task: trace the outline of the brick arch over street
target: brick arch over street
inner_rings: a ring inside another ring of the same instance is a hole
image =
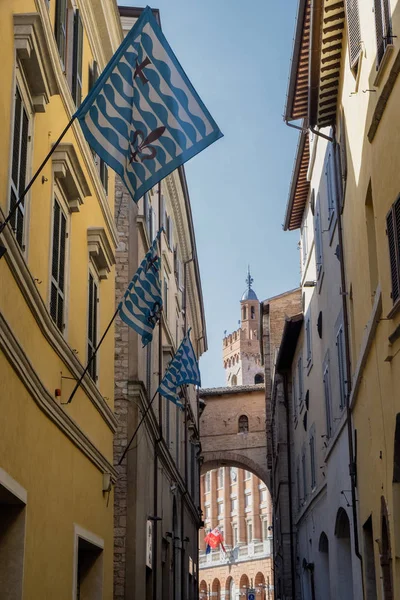
[[[202,446],[202,455],[203,459],[202,472],[222,466],[233,466],[251,471],[269,487],[269,479],[266,458],[265,401],[265,387],[263,383],[259,385],[200,389],[200,398],[205,404],[200,421],[200,439]]]

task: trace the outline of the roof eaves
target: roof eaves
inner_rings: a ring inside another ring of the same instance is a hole
[[[289,369],[291,366],[296,348],[297,343],[303,323],[304,317],[302,312],[286,319],[276,363],[276,370],[280,373]]]
[[[308,164],[307,156],[309,156],[309,150],[308,131],[302,130],[300,133],[297,147],[295,163],[292,176],[290,191],[285,213],[284,231],[300,228],[306,201],[308,196],[309,182],[306,175],[305,162]],[[300,194],[299,192],[299,185],[303,186]],[[296,199],[298,205],[296,207]]]
[[[289,77],[284,118],[285,122],[307,117],[308,107],[307,96],[308,98],[308,73],[306,73],[306,80],[300,82],[300,69],[302,65],[304,69],[304,60],[308,50],[307,35],[307,24],[310,13],[310,0],[299,0],[293,47],[290,73]],[[300,87],[303,89],[302,96],[302,110],[296,112],[295,107],[296,100],[299,100],[298,96]]]

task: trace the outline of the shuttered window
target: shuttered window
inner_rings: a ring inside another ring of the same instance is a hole
[[[394,304],[398,300],[400,293],[400,254],[399,250],[400,244],[400,196],[392,207],[387,217],[387,233],[389,248],[390,265],[392,285],[392,292],[391,296]]]
[[[341,325],[337,331],[336,340],[338,363],[339,378],[340,398],[340,409],[344,408],[346,400],[347,383],[346,379],[345,360],[344,333]]]
[[[91,359],[97,345],[97,332],[98,310],[98,288],[93,276],[90,272],[89,275],[89,282],[88,305],[88,363]],[[88,371],[93,380],[97,380],[97,356],[95,356],[89,367]]]
[[[66,218],[57,200],[55,199],[53,211],[53,227],[52,250],[51,277],[50,306],[50,315],[60,331],[64,330],[65,282],[65,267],[66,245]]]
[[[171,217],[168,216],[167,219],[167,239],[169,248],[172,249],[173,245],[173,223]]]
[[[316,479],[315,458],[315,438],[313,434],[310,438],[310,460],[311,482],[311,487],[313,490],[316,486]]]
[[[98,169],[101,182],[106,193],[108,196],[108,168],[106,163],[93,151],[94,160]],[[92,89],[98,78],[99,73],[97,61],[93,61],[92,65],[89,66],[88,91]]]
[[[73,98],[77,107],[81,104],[82,96],[82,68],[83,46],[83,27],[79,12],[79,10],[76,10],[74,17],[73,55],[72,80],[72,92]]]
[[[387,45],[392,43],[392,37],[390,11],[389,0],[374,0],[375,25],[377,48],[377,66],[378,68],[383,56]]]
[[[293,411],[293,415],[295,421],[297,418],[297,395],[296,380],[295,376],[293,376],[292,381],[292,395]]]
[[[331,401],[331,397],[330,380],[329,367],[327,364],[324,369],[323,375],[324,393],[325,398],[326,418],[326,427],[327,437],[330,438],[332,433],[332,424]]]
[[[318,196],[317,205],[315,211],[314,225],[315,241],[315,247],[316,263],[318,279],[321,273],[323,264],[322,234],[320,213],[320,209],[319,194]]]
[[[298,388],[299,394],[298,398],[300,406],[301,406],[304,399],[303,394],[303,370],[302,357],[300,356],[298,360],[297,368],[298,384]]]
[[[20,90],[16,87],[14,114],[13,145],[10,202],[10,211],[14,208],[20,196],[25,189],[28,153],[29,133],[29,120],[28,113],[23,102]],[[24,232],[24,224],[25,202],[24,200],[14,212],[10,221],[11,226],[15,233],[18,244],[23,250]]]
[[[302,459],[302,466],[303,486],[303,500],[305,503],[307,496],[307,479],[306,460],[306,456],[305,451],[303,448]]]
[[[65,70],[66,64],[66,49],[67,27],[67,0],[56,0],[56,8],[55,31],[55,35],[56,41],[62,64]]]
[[[163,306],[163,310],[165,317],[168,317],[168,283],[166,277],[164,277],[164,291]]]
[[[333,154],[332,152],[329,152],[327,159],[325,172],[327,189],[328,211],[329,224],[335,212],[336,204],[336,188],[334,163]]]
[[[361,38],[359,14],[358,0],[346,0],[348,33],[350,64],[351,68],[355,68],[359,59],[361,48]]]

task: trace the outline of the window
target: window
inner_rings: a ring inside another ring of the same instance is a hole
[[[244,476],[244,480],[250,480],[251,478],[251,472],[250,472],[246,470],[245,471]]]
[[[304,224],[301,233],[301,238],[302,258],[302,262],[304,266],[306,262],[308,254],[307,232],[307,226],[305,222]]]
[[[327,157],[325,174],[326,178],[327,191],[328,209],[328,218],[330,224],[333,216],[334,216],[336,208],[336,187],[335,174],[333,154],[331,150]]]
[[[247,525],[247,542],[248,544],[252,542],[253,540],[253,531],[252,522],[248,522]]]
[[[298,387],[298,394],[299,392],[298,400],[301,408],[304,397],[303,399],[303,373],[302,356],[300,356],[298,360],[297,367]]]
[[[206,506],[205,509],[205,519],[208,520],[210,519],[210,506]]]
[[[238,527],[236,523],[232,525],[233,542],[233,546],[236,547],[238,543]]]
[[[247,320],[247,310],[246,306],[243,306],[242,313],[242,320]]]
[[[81,104],[82,96],[82,69],[83,47],[83,27],[79,12],[79,10],[76,10],[74,16],[73,54],[72,77],[72,95],[77,107]]]
[[[324,394],[325,398],[326,420],[326,429],[327,437],[330,438],[332,433],[332,426],[331,403],[331,396],[330,381],[329,368],[329,364],[326,362],[323,373]]]
[[[260,490],[260,503],[264,503],[267,502],[267,489],[264,489]]]
[[[255,375],[254,382],[256,384],[260,384],[264,383],[264,377],[261,373]]]
[[[307,313],[306,318],[305,328],[306,336],[306,343],[307,363],[307,367],[311,366],[312,360],[312,340],[310,316],[310,309]]]
[[[107,196],[108,194],[108,169],[107,165],[104,160],[99,157],[94,153],[94,158],[104,190]],[[92,65],[89,68],[89,78],[88,91],[90,91],[93,87],[98,78],[98,65],[96,61],[93,61]]]
[[[167,219],[167,238],[169,249],[172,250],[173,246],[173,224],[172,220],[170,216],[168,216]]]
[[[295,375],[293,375],[292,380],[292,392],[293,412],[293,416],[294,420],[297,420],[297,394],[296,379]]]
[[[385,52],[387,46],[392,43],[392,37],[390,11],[389,0],[374,0],[375,25],[377,48],[377,68],[378,68]]]
[[[205,489],[206,493],[210,492],[211,488],[211,472],[207,472],[205,476]]]
[[[344,335],[343,326],[341,325],[338,330],[336,337],[336,341],[338,361],[339,386],[340,392],[340,409],[344,408],[346,402],[347,384],[346,377],[345,360],[345,356]]]
[[[245,497],[245,508],[248,508],[252,506],[252,495],[250,494],[246,494]]]
[[[358,0],[346,0],[347,15],[348,37],[350,67],[356,69],[361,50],[361,38],[358,3]]]
[[[299,466],[297,466],[296,473],[296,478],[297,496],[297,502],[298,510],[301,506],[301,502],[300,485],[300,471]]]
[[[310,461],[311,483],[311,487],[313,490],[316,486],[316,478],[315,457],[315,437],[313,433],[310,437]]]
[[[322,234],[320,212],[320,206],[319,195],[318,195],[314,221],[315,245],[315,253],[317,273],[318,279],[320,276],[322,271],[323,263],[323,257]]]
[[[237,386],[237,377],[236,375],[232,375],[231,380],[231,386]]]
[[[393,205],[387,217],[387,233],[389,248],[390,264],[392,287],[392,300],[394,304],[398,300],[400,293],[400,196]]]
[[[180,458],[181,450],[180,443],[181,435],[180,431],[181,425],[181,412],[180,408],[176,405],[175,415],[176,423],[175,427],[176,431],[176,465],[179,471],[180,467]],[[209,488],[210,486],[210,480],[209,482]],[[149,346],[151,345],[150,343]]]
[[[51,271],[50,311],[50,315],[60,331],[64,330],[65,282],[65,268],[66,246],[66,226],[67,220],[57,200],[54,200],[53,217],[52,252]]]
[[[254,306],[251,306],[251,319],[255,319],[255,310]]]
[[[217,514],[218,516],[222,516],[224,512],[224,507],[222,502],[218,502],[217,506],[218,510]]]
[[[88,315],[88,347],[87,345],[88,362],[90,361],[95,351],[97,344],[97,332],[98,310],[98,287],[93,276],[89,271]],[[87,371],[93,380],[97,380],[97,356],[94,356]]]
[[[230,476],[232,483],[235,483],[237,480],[237,468],[233,467],[231,467],[230,470]]]
[[[262,528],[263,540],[267,540],[269,538],[268,523],[268,522],[265,518],[262,522]]]
[[[235,497],[231,499],[231,510],[232,512],[236,512],[237,511],[238,503],[237,497]]]
[[[10,212],[14,208],[19,198],[25,190],[28,160],[29,134],[29,114],[24,103],[20,89],[16,85],[14,112],[13,147],[10,199]],[[23,200],[11,217],[10,224],[15,233],[18,244],[24,251],[24,228],[25,206],[25,200]]]
[[[243,415],[239,417],[238,428],[238,432],[241,433],[247,433],[249,430],[248,417],[245,415]]]
[[[219,468],[218,473],[218,488],[223,488],[224,484],[224,470],[223,468]]]
[[[67,0],[57,0],[56,3],[55,37],[62,64],[65,70],[66,62],[66,52],[67,30]]]
[[[163,307],[163,311],[166,318],[168,317],[168,282],[166,277],[164,277],[164,288]]]
[[[306,461],[306,454],[304,449],[303,448],[302,459],[302,468],[303,488],[303,496],[304,502],[305,502],[307,494],[307,480]]]
[[[372,193],[372,186],[370,180],[368,188],[365,205],[366,227],[368,250],[369,269],[370,283],[371,301],[374,301],[375,294],[379,281],[377,246],[376,233],[376,220],[374,210],[374,205]]]
[[[103,548],[83,537],[77,536],[76,561],[76,589],[75,596],[76,600],[87,598],[101,598],[103,590]]]

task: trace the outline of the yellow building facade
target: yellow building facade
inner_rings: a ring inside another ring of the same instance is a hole
[[[114,340],[112,328],[70,405],[67,400],[115,310],[114,280],[117,233],[114,222],[114,176],[89,148],[78,125],[75,121],[52,155],[14,216],[0,235],[0,369],[0,563],[1,596],[8,599],[103,598],[112,598],[113,528],[113,484],[117,475],[113,463],[113,438],[117,423],[113,412]],[[123,39],[117,6],[113,0],[9,0],[0,4],[2,80],[0,92],[0,218],[2,222],[71,118],[80,102]]]

